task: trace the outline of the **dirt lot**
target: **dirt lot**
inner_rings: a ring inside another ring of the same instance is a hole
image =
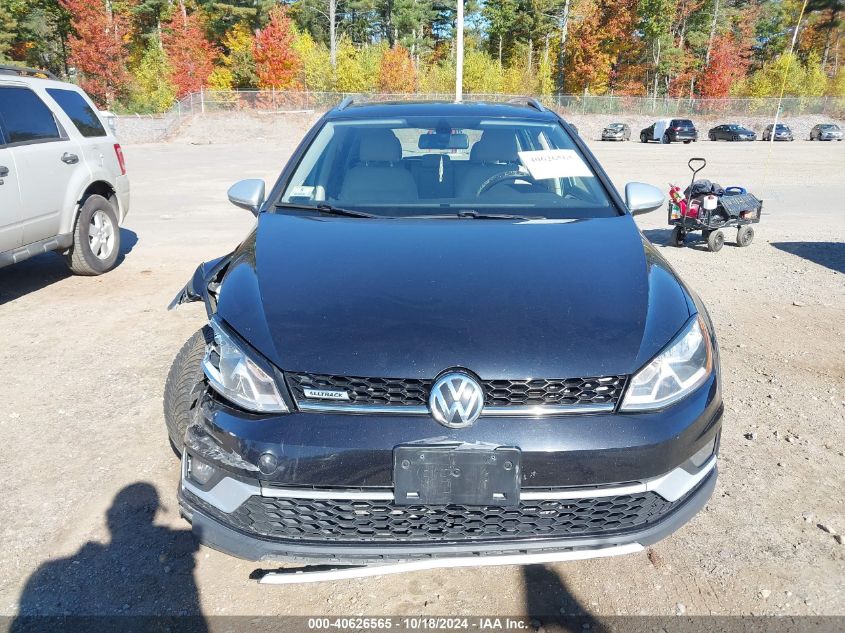
[[[0,271],[0,379],[6,404],[0,412],[0,433],[4,439],[0,508],[0,614],[30,613],[379,614],[553,614],[584,611],[596,614],[845,614],[845,546],[835,534],[845,533],[845,212],[845,143],[647,145],[590,143],[619,188],[628,180],[686,184],[688,157],[703,154],[711,163],[704,175],[725,185],[743,184],[765,199],[766,214],[750,249],[728,245],[717,255],[692,247],[660,250],[705,299],[716,324],[722,350],[726,410],[718,487],[707,509],[676,534],[639,555],[539,567],[442,570],[316,586],[266,587],[248,579],[255,566],[193,545],[174,501],[179,467],[166,441],[161,412],[162,387],[170,361],[184,340],[203,323],[204,311],[197,303],[169,313],[164,308],[200,261],[228,252],[251,227],[252,216],[227,204],[224,191],[231,182],[246,177],[273,179],[301,134],[302,126],[281,122],[272,141],[195,145],[183,141],[124,147],[133,187],[133,206],[123,234],[125,258],[116,270],[100,278],[69,277],[61,258],[51,254]],[[663,210],[641,218],[643,232],[658,245],[668,238]]]

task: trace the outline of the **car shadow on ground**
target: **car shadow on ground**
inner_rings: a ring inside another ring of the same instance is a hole
[[[18,264],[14,264],[0,269],[0,305],[9,302],[53,284],[71,276],[64,257],[55,252],[51,252],[33,257]],[[133,249],[138,241],[138,236],[134,231],[124,228],[120,228],[121,244],[116,266],[120,266],[126,257]]]
[[[202,615],[194,573],[194,555],[198,546],[190,530],[175,530],[152,523],[161,504],[155,488],[145,481],[125,486],[115,497],[106,515],[111,538],[108,543],[88,542],[70,556],[43,563],[28,579],[19,600],[19,614],[9,630],[15,632],[48,630],[53,622],[62,630],[77,627],[82,630],[122,631],[165,630],[168,618],[179,631],[203,632],[209,629]]]
[[[772,246],[780,250],[805,259],[835,271],[841,274],[845,274],[845,242],[771,242]]]
[[[550,626],[554,629],[554,624],[570,626],[577,625],[577,629],[589,629],[594,621],[588,612],[572,594],[559,574],[548,564],[522,566],[522,570],[526,603],[526,611],[536,629],[541,625],[548,630]]]

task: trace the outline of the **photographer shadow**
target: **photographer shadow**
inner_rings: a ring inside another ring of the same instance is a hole
[[[152,523],[160,504],[155,488],[147,483],[135,483],[121,489],[106,514],[111,537],[107,544],[89,541],[70,557],[45,562],[29,578],[19,599],[19,614],[9,630],[16,632],[54,629],[56,623],[61,629],[74,621],[80,630],[156,630],[162,623],[161,617],[179,620],[179,630],[203,632],[208,630],[201,608],[194,576],[194,554],[198,547],[189,530],[175,530]]]
[[[598,622],[587,611],[569,589],[561,577],[550,565],[544,564],[522,566],[523,580],[526,604],[526,611],[536,628],[542,627],[546,631],[576,631],[589,630],[595,633]]]

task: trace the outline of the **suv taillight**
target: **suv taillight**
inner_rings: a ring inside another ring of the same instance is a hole
[[[121,175],[126,175],[126,169],[124,156],[120,144],[114,144],[114,149],[119,165],[121,171]]]

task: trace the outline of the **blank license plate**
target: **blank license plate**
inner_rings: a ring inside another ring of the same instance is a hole
[[[476,448],[420,446],[399,446],[394,449],[394,478],[395,502],[400,505],[443,505],[516,506],[519,502],[520,478],[520,450],[515,448],[482,449]]]

